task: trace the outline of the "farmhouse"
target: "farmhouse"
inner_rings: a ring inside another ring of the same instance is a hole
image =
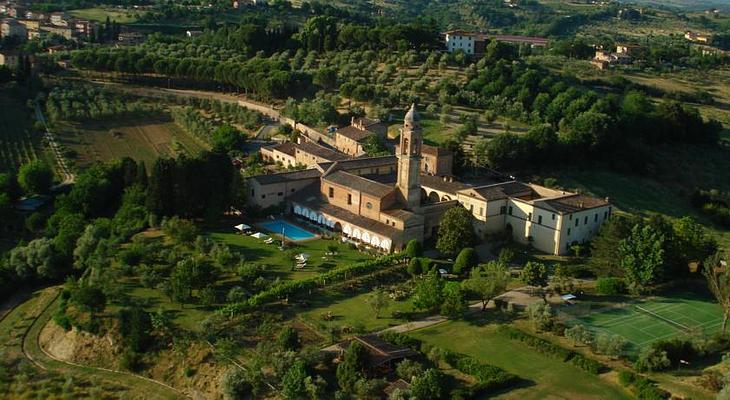
[[[344,160],[352,158],[348,155],[324,146],[311,141],[303,141],[299,143],[286,142],[272,146],[262,147],[260,150],[262,157],[265,161],[279,163],[286,167],[294,167],[298,165],[309,167],[313,167],[319,163]]]
[[[53,34],[64,37],[66,39],[71,40],[73,37],[73,32],[72,28],[65,26],[45,25],[40,26],[40,32],[45,32],[48,34]]]
[[[496,41],[514,44],[527,44],[533,47],[545,47],[548,43],[548,39],[539,37],[534,37],[510,35],[494,35],[477,32],[461,30],[452,30],[444,33],[446,50],[453,53],[460,50],[469,55],[483,55],[489,41]]]
[[[405,346],[396,346],[383,340],[376,334],[369,334],[355,337],[346,341],[337,344],[333,350],[337,353],[338,361],[343,358],[347,349],[354,341],[359,343],[367,350],[367,375],[375,377],[378,376],[383,376],[394,371],[396,366],[400,361],[417,356],[417,352]],[[405,385],[399,384],[401,387],[408,386],[407,381]]]
[[[17,68],[20,60],[18,52],[7,51],[3,50],[4,51],[0,51],[0,65],[13,69]]]
[[[10,18],[2,20],[0,24],[0,37],[4,38],[13,36],[25,39],[27,34],[26,33],[26,27],[15,19],[8,19]]]
[[[55,26],[64,27],[70,26],[69,25],[69,23],[70,19],[68,14],[64,12],[55,12],[51,14],[50,19],[50,23]]]
[[[384,139],[387,133],[387,126],[379,120],[372,120],[365,118],[352,118],[351,125],[337,130],[335,133],[335,145],[336,149],[346,154],[353,156],[361,156],[365,154],[363,146],[367,139],[376,135]]]
[[[479,183],[459,183],[450,175],[451,165],[445,165],[451,154],[428,166],[424,161],[428,157],[422,142],[421,129],[415,107],[411,107],[405,118],[395,156],[364,157],[312,163],[313,168],[299,171],[249,177],[250,203],[262,208],[281,207],[288,213],[355,241],[386,251],[401,250],[410,239],[424,240],[436,236],[443,213],[450,208],[461,205],[472,212],[475,232],[481,237],[504,230],[510,231],[515,240],[551,254],[568,254],[571,244],[584,242],[596,234],[602,223],[611,216],[612,208],[608,201],[583,195],[510,180],[497,175]],[[306,147],[289,143],[276,147],[271,153],[285,153],[287,162],[297,162],[296,150],[305,151]]]
[[[590,63],[599,69],[605,69],[615,65],[627,65],[632,63],[632,55],[637,53],[640,48],[639,46],[624,44],[620,44],[616,46],[616,51],[612,52],[601,50],[597,50],[594,57]]]
[[[706,44],[710,43],[710,37],[706,35],[690,31],[686,31],[684,36],[688,41]]]

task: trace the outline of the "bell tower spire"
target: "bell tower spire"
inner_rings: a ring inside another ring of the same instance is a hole
[[[401,196],[401,200],[405,202],[407,209],[414,210],[420,206],[420,184],[419,180],[421,155],[422,135],[415,104],[412,104],[404,119],[404,124],[400,134],[400,143],[397,156],[398,160],[398,166],[397,187]]]

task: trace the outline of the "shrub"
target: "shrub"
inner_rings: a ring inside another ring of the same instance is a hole
[[[509,338],[514,340],[518,340],[524,343],[530,347],[544,354],[550,355],[563,361],[567,361],[573,353],[570,351],[554,344],[548,341],[528,334],[516,328],[502,327],[501,329],[506,332]]]
[[[635,364],[636,369],[641,372],[648,372],[665,370],[671,366],[671,362],[668,357],[666,351],[660,350],[652,346],[641,353]]]
[[[133,350],[127,349],[122,355],[119,362],[120,369],[124,370],[133,371],[138,371],[142,365],[141,360],[141,356]]]
[[[626,286],[624,280],[620,278],[610,277],[605,277],[603,278],[598,278],[596,282],[596,289],[597,293],[604,295],[616,295],[621,294],[626,292]]]
[[[414,397],[418,399],[432,399],[436,400],[446,398],[448,392],[446,375],[437,369],[429,369],[422,374],[414,379],[411,387],[411,391]]]
[[[408,258],[412,258],[421,257],[423,252],[423,249],[421,244],[418,240],[414,239],[411,239],[407,244],[405,251],[405,253]]]
[[[280,347],[284,350],[290,350],[292,351],[298,349],[300,346],[300,339],[297,331],[292,327],[285,327],[280,333],[278,339],[278,343]]]
[[[660,389],[652,382],[646,378],[635,374],[629,371],[620,371],[618,375],[619,383],[624,386],[632,388],[638,399],[645,400],[661,400],[669,398],[670,394]]]
[[[417,339],[405,334],[392,331],[386,331],[379,334],[379,337],[383,340],[394,345],[399,346],[405,346],[410,348],[416,351],[420,351],[422,343],[419,339]]]
[[[472,376],[477,380],[480,391],[485,390],[491,390],[508,387],[516,383],[518,380],[517,376],[507,372],[496,366],[480,363],[476,359],[466,356],[460,356],[453,367],[464,373]]]
[[[624,386],[629,386],[633,384],[636,379],[636,375],[630,371],[622,370],[623,371],[619,371],[618,375],[619,383]]]
[[[419,362],[408,359],[401,361],[397,366],[396,370],[398,377],[407,381],[407,382],[411,382],[413,378],[422,374],[424,370],[423,365]]]
[[[67,316],[63,310],[58,310],[53,316],[53,318],[54,322],[66,331],[70,331],[72,327],[71,321],[69,317]]]
[[[651,348],[658,352],[665,352],[669,360],[673,366],[679,365],[680,360],[690,361],[696,358],[698,354],[692,342],[688,340],[677,338],[674,339],[659,341],[652,343]]]
[[[453,265],[453,274],[460,274],[465,273],[474,268],[478,263],[478,257],[476,252],[472,247],[467,247],[462,249],[459,253]]]
[[[498,262],[499,262],[505,265],[509,265],[513,260],[515,257],[515,251],[509,247],[505,247],[500,250],[498,257]]]
[[[416,276],[422,274],[423,272],[419,258],[415,257],[410,259],[407,269],[408,273],[412,275],[412,276]]]
[[[570,358],[570,363],[592,374],[597,375],[601,373],[606,370],[606,366],[599,362],[585,357],[579,354],[575,354]]]
[[[667,392],[659,388],[652,382],[646,378],[642,377],[637,377],[633,384],[634,391],[636,395],[639,400],[661,400],[670,398],[670,393]]]

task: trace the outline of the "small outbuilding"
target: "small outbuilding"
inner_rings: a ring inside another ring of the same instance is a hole
[[[408,347],[402,346],[397,346],[383,340],[376,334],[369,334],[356,337],[340,343],[336,346],[338,357],[342,357],[352,342],[356,341],[362,344],[368,350],[368,375],[373,376],[381,376],[386,375],[395,370],[395,366],[401,361],[405,359],[417,356],[417,352]]]

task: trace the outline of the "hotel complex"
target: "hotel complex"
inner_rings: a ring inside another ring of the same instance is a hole
[[[422,134],[415,105],[406,114],[394,156],[349,158],[333,149],[324,150],[312,147],[319,144],[287,144],[287,151],[297,163],[297,149],[302,148],[318,155],[305,164],[312,168],[296,171],[249,177],[250,203],[262,208],[283,207],[286,213],[299,217],[353,240],[387,252],[401,250],[411,238],[421,241],[436,236],[444,211],[456,206],[464,207],[472,213],[475,233],[482,238],[489,234],[509,230],[515,240],[547,253],[562,254],[569,252],[571,244],[584,242],[597,233],[602,223],[611,216],[612,206],[605,200],[516,181],[495,176],[478,183],[464,183],[456,181],[451,174],[452,153],[422,144]],[[261,149],[270,159],[274,153],[271,149]],[[425,147],[431,157],[426,162]]]

